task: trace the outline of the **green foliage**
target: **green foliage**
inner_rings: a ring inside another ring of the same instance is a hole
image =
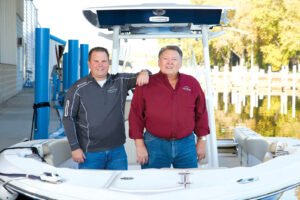
[[[282,65],[288,65],[291,60],[293,64],[298,64],[300,56],[300,11],[299,13],[300,4],[300,0],[262,0],[258,1],[254,0],[225,0],[221,1],[217,0],[191,0],[191,3],[201,5],[213,5],[228,6],[236,8],[236,15],[226,30],[226,34],[214,39],[209,42],[210,50],[211,65],[232,65],[232,54],[236,55],[240,60],[240,64],[246,64],[250,67],[252,40],[253,42],[254,56],[255,65],[259,65],[260,68],[265,68],[270,64],[273,71],[279,71]],[[190,39],[184,39],[180,40],[174,39],[159,40],[161,44],[176,44],[180,45],[184,52],[186,60],[191,60],[194,54],[197,64],[203,64],[203,55],[201,46],[201,42]],[[211,30],[215,32],[221,30],[218,27]]]
[[[281,102],[280,101],[280,97],[275,97],[277,96],[273,97],[272,96],[270,103],[270,109],[268,109],[268,99],[267,97],[263,99],[262,104],[259,108],[258,114],[262,116],[268,117],[277,116],[280,111]]]
[[[270,137],[274,137],[275,135],[276,129],[275,131],[276,127],[276,126],[272,120],[272,118],[268,117],[270,118],[265,117],[260,119],[259,119],[257,123],[256,128],[254,130],[259,133],[263,135],[263,136]]]

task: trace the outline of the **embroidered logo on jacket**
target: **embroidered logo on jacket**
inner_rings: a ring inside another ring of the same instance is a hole
[[[114,86],[112,86],[106,91],[109,93],[116,93],[118,89]]]
[[[67,117],[68,115],[69,104],[69,100],[67,100],[65,105],[64,116]]]
[[[189,86],[184,86],[182,89],[186,91],[189,91],[190,93],[191,89]]]

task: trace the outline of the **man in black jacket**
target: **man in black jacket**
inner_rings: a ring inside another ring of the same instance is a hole
[[[135,74],[125,73],[119,73],[112,75],[108,73],[109,65],[109,54],[106,48],[96,47],[90,50],[88,63],[90,70],[90,74],[77,81],[69,88],[65,99],[63,123],[65,130],[72,152],[72,157],[74,161],[79,163],[79,169],[102,169],[127,170],[127,156],[123,144],[125,143],[124,110],[127,92],[136,86],[136,84],[140,86],[149,82],[149,71],[143,70],[139,73]]]

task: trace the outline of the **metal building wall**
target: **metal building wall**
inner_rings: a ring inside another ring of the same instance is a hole
[[[16,65],[17,58],[16,49],[16,0],[0,0],[0,28],[1,26],[0,33],[0,42],[1,46],[0,53],[0,62],[3,63],[12,65]]]
[[[22,54],[24,54],[22,51],[22,42],[18,47],[17,44],[18,38],[23,38],[23,34],[22,25],[24,18],[24,0],[0,0],[0,103],[4,102],[13,96],[22,89],[22,83],[18,83],[23,81],[22,62],[23,58]],[[19,68],[16,68],[18,64]]]
[[[16,94],[16,70],[17,56],[16,35],[17,37],[16,30],[16,0],[0,0],[0,103],[10,98]]]
[[[25,78],[24,70],[25,66],[24,59],[24,50],[23,46],[24,42],[23,35],[23,22],[20,16],[18,14],[17,16],[17,60],[16,75],[16,79],[17,83],[16,84],[16,88],[17,92],[21,91],[23,88],[23,86]]]
[[[25,0],[24,5],[24,24],[23,26],[25,50],[25,70],[29,70],[33,73],[30,76],[31,80],[34,81],[35,75],[34,77],[35,71],[35,30],[38,26],[38,17],[37,10],[32,1],[30,0]]]

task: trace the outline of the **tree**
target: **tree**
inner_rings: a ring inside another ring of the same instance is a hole
[[[236,55],[239,59],[239,64],[250,66],[251,54],[251,49],[254,48],[254,62],[261,68],[267,68],[268,64],[272,66],[272,70],[276,71],[280,70],[282,65],[295,64],[299,64],[300,54],[300,27],[300,14],[299,10],[300,6],[300,0],[262,0],[258,1],[254,0],[191,0],[191,3],[199,5],[206,5],[227,6],[236,8],[236,14],[229,26],[225,27],[226,34],[209,41],[211,61],[213,65],[230,65],[232,62],[232,54]],[[194,53],[198,64],[203,63],[202,51],[200,42],[193,40],[189,40],[181,39],[180,44],[187,57],[192,56],[191,47],[194,47]],[[214,27],[213,32],[220,31],[221,27]],[[171,40],[164,40],[165,44],[170,43]]]
[[[279,37],[282,44],[282,48],[284,51],[286,55],[291,61],[293,65],[295,65],[299,64],[300,50],[300,15],[299,11],[300,7],[300,1],[298,0],[284,0],[284,4],[286,11],[279,25],[279,30],[285,30],[281,32]]]

